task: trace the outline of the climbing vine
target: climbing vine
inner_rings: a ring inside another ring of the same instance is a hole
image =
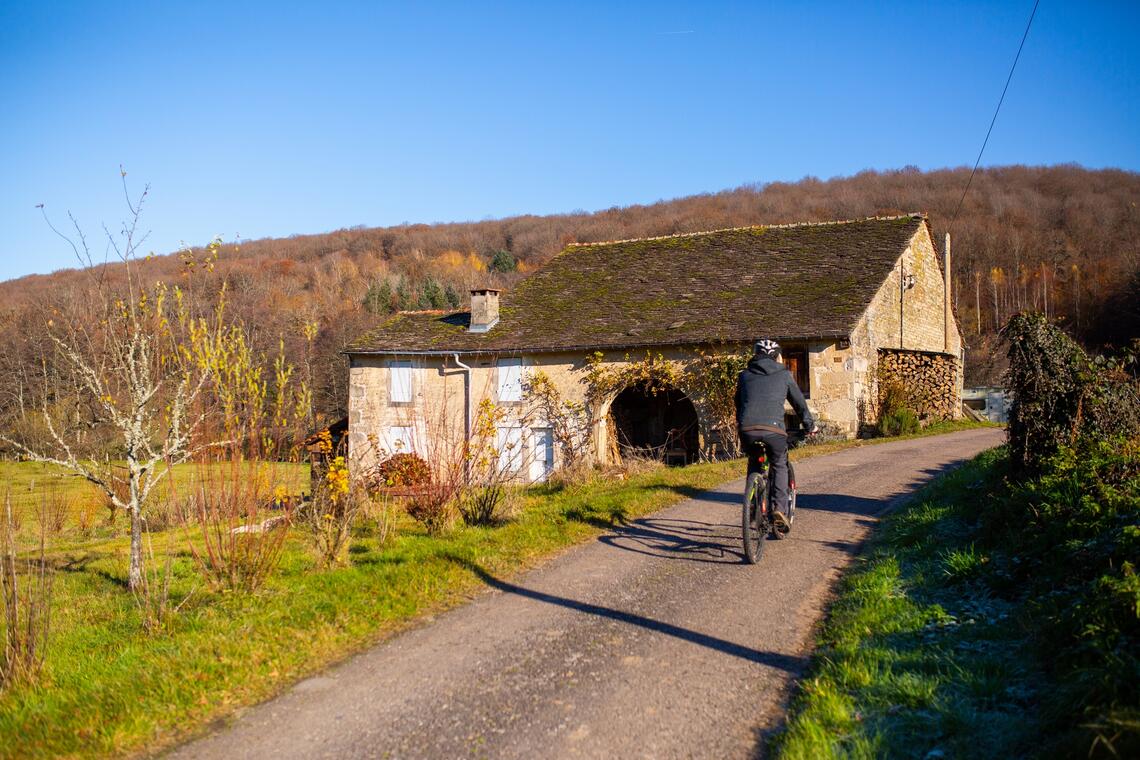
[[[700,350],[695,358],[686,363],[685,369],[687,374],[686,385],[692,399],[703,408],[706,423],[711,431],[716,433],[725,449],[724,453],[733,456],[739,455],[739,445],[736,434],[735,393],[739,375],[746,367],[751,355],[744,351],[733,353],[710,353]]]
[[[1126,350],[1120,358],[1090,356],[1057,326],[1040,314],[1018,314],[1009,320],[1000,334],[1008,347],[1009,367],[1004,378],[1014,401],[1010,409],[1009,432],[1011,460],[1019,470],[1035,473],[1063,446],[1073,446],[1081,439],[1104,439],[1119,435],[1134,435],[1140,428],[1140,385],[1129,370],[1136,365],[1135,354]]]
[[[648,351],[643,359],[633,360],[626,353],[625,363],[619,366],[606,366],[602,352],[594,352],[587,357],[585,367],[585,381],[587,388],[587,398],[590,403],[596,405],[627,387],[638,387],[653,395],[678,387],[682,384],[683,364],[665,359],[661,353],[653,354]]]
[[[562,467],[571,469],[584,462],[589,448],[591,427],[593,419],[586,404],[564,400],[555,383],[542,370],[535,370],[524,377],[522,385],[524,398],[529,406],[524,417],[535,420],[539,420],[551,428],[554,441],[561,453]]]

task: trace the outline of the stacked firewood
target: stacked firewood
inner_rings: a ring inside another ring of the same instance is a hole
[[[949,419],[957,416],[960,400],[957,360],[952,356],[934,353],[891,350],[879,350],[879,382],[892,380],[898,382],[905,388],[912,406],[921,419]]]

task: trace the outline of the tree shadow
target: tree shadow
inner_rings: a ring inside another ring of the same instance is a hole
[[[802,511],[821,511],[845,514],[861,515],[871,517],[876,515],[888,507],[895,496],[891,496],[883,499],[874,499],[852,496],[847,494],[825,493],[805,493],[801,491],[797,493],[796,514],[799,515]]]
[[[743,499],[743,487],[740,492],[732,491],[716,491],[704,490],[688,485],[675,485],[670,488],[676,493],[690,499],[740,505]]]
[[[476,563],[452,554],[444,554],[443,557],[465,568],[477,576],[487,585],[502,592],[635,626],[693,643],[719,652],[758,664],[782,670],[794,675],[800,673],[806,665],[806,658],[755,649],[714,636],[636,614],[535,590],[497,578]]]
[[[91,575],[102,579],[124,590],[129,590],[129,583],[127,578],[103,568],[92,567],[92,563],[107,559],[106,554],[89,552],[79,556],[71,555],[64,557],[48,558],[45,562],[46,567],[56,572]]]

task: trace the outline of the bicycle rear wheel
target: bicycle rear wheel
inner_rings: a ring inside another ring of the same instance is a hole
[[[745,559],[748,564],[756,564],[762,556],[765,539],[769,530],[767,512],[768,489],[766,480],[761,473],[751,473],[746,482],[742,512],[742,533],[745,552]]]
[[[791,462],[788,463],[789,485],[788,491],[789,493],[789,499],[787,515],[789,526],[793,524],[794,520],[797,498],[796,480],[794,468]]]

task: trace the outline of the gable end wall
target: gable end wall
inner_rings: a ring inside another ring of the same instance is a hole
[[[867,370],[857,379],[868,395],[863,399],[862,422],[873,423],[873,403],[875,365],[880,350],[923,351],[950,355],[957,364],[957,376],[953,391],[957,401],[953,406],[956,416],[960,415],[962,375],[960,333],[952,309],[950,314],[948,351],[944,339],[944,282],[941,264],[927,225],[922,225],[864,313],[852,334],[852,349],[869,360]],[[902,318],[902,343],[900,347],[900,311],[899,306],[901,268],[915,277],[915,286],[904,293]]]

